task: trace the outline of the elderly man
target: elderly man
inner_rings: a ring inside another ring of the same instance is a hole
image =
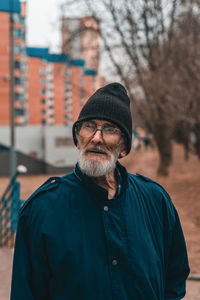
[[[172,203],[169,196],[162,187],[153,181],[141,175],[128,174],[125,168],[118,162],[118,158],[123,157],[129,153],[131,148],[132,125],[129,99],[124,87],[118,83],[113,83],[99,89],[90,98],[81,111],[78,120],[73,127],[74,144],[79,148],[79,157],[78,162],[73,172],[62,177],[51,178],[38,189],[26,202],[20,212],[14,258],[12,283],[11,300],[171,300],[177,300],[183,298],[185,294],[185,282],[189,272],[186,247],[177,212]]]

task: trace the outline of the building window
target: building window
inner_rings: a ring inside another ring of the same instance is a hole
[[[20,61],[16,61],[18,60],[14,61],[14,68],[16,69],[20,69]]]
[[[24,42],[26,38],[26,34],[24,30],[21,34],[22,39]]]
[[[44,110],[41,110],[41,112],[44,116],[46,114],[46,110],[42,109]]]
[[[21,96],[19,93],[16,93],[14,94],[15,100],[20,100]]]
[[[14,37],[19,38],[17,37],[21,37],[21,29],[14,29]]]
[[[44,125],[46,124],[46,120],[44,119],[42,119],[41,124]]]
[[[24,109],[20,109],[16,108],[15,111],[15,116],[23,116],[24,114]]]
[[[70,80],[65,80],[64,83],[66,84],[70,84]]]
[[[70,76],[71,75],[71,71],[67,70],[69,71],[64,72],[64,76]]]
[[[21,69],[22,71],[26,71],[27,70],[27,66],[26,62],[22,62],[21,65]]]
[[[41,89],[41,94],[44,94],[42,95],[46,94],[46,89],[42,88],[44,89]]]
[[[13,13],[13,20],[16,22],[20,22],[20,15],[16,13]]]
[[[67,105],[66,107],[65,105],[65,110],[69,111],[73,110],[72,109],[71,105]]]
[[[24,17],[20,17],[20,23],[23,25],[25,25],[25,18]]]
[[[84,88],[81,88],[80,91],[80,98],[83,99],[84,99],[84,93],[85,95],[84,91],[85,93]]]
[[[40,67],[40,74],[46,74],[46,68],[42,67],[41,69]]]
[[[70,103],[71,103],[71,98],[69,97],[65,97],[64,100],[65,102]]]
[[[65,89],[64,92],[66,93],[70,93],[71,92],[70,89]]]
[[[19,45],[14,45],[14,53],[19,54],[17,53],[21,53],[21,46]]]
[[[21,83],[21,79],[19,77],[15,77],[14,79],[14,83],[17,85],[20,85]]]
[[[46,78],[41,78],[40,80],[41,84],[46,84]]]
[[[71,118],[71,114],[66,114],[65,116],[64,114],[64,118],[68,120],[72,119]]]
[[[41,99],[41,103],[44,104],[46,103],[46,100],[45,99]]]

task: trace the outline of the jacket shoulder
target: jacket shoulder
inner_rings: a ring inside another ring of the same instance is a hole
[[[164,188],[160,184],[153,180],[141,174],[137,173],[136,174],[136,178],[140,178],[143,182],[147,182],[152,183],[159,187],[160,188],[164,191],[166,192]]]
[[[151,188],[155,191],[157,190],[157,192],[162,193],[165,197],[166,198],[171,201],[170,195],[168,193],[162,185],[161,185],[157,182],[141,174],[137,173],[136,174],[134,177],[136,180],[139,179],[141,183],[145,184],[146,183],[150,183]],[[147,186],[148,188],[148,185]]]
[[[143,175],[139,173],[136,173],[136,177],[140,178],[142,181],[154,183],[160,186],[157,182],[151,179],[150,178]]]
[[[47,192],[51,190],[54,190],[60,186],[61,182],[61,177],[51,177],[43,183],[39,188],[35,190],[31,196],[25,201],[19,212],[20,215],[23,211],[24,211],[26,207],[30,205],[30,202],[31,204],[33,200],[43,193]]]

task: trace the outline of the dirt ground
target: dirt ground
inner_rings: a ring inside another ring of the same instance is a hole
[[[142,174],[155,180],[161,184],[169,193],[178,211],[182,225],[187,245],[190,265],[191,270],[191,274],[200,274],[200,162],[195,155],[190,155],[189,161],[185,161],[182,147],[175,145],[174,148],[174,154],[173,165],[170,169],[170,175],[167,177],[158,177],[156,173],[157,165],[158,167],[159,157],[157,151],[152,149],[146,151],[143,149],[138,151],[134,150],[127,157],[121,161],[127,168],[129,172]],[[47,179],[50,175],[33,175],[19,176],[18,180],[21,184],[21,199],[27,199],[29,195]],[[183,299],[190,300],[200,300],[200,281],[187,281],[188,289],[187,296]],[[0,177],[0,197],[8,183],[9,179],[5,177]],[[0,279],[5,277],[2,272],[6,273],[8,278],[10,278],[10,261],[6,272],[5,267],[0,268]],[[4,250],[0,249],[0,259],[2,263],[2,254],[7,255]],[[0,293],[0,300],[6,300],[9,299],[5,297]],[[0,290],[2,286],[0,282]]]
[[[165,188],[169,194],[178,211],[182,225],[187,245],[190,264],[191,273],[196,274],[200,274],[200,160],[194,155],[190,155],[189,161],[185,161],[184,158],[183,147],[175,145],[174,150],[173,165],[170,169],[170,175],[166,177],[157,177],[156,171],[159,161],[159,157],[156,150],[149,150],[140,154],[140,152],[132,151],[131,153],[123,163],[131,173],[140,173],[155,180]]]

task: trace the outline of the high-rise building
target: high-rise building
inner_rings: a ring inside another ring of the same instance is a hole
[[[77,118],[82,106],[90,95],[94,92],[95,86],[95,78],[96,72],[93,70],[84,68],[85,61],[81,59],[73,59],[68,61],[66,54],[49,54],[48,48],[27,48],[27,57],[28,71],[27,75],[28,81],[28,85],[27,89],[28,95],[28,109],[27,107],[29,124],[32,125],[40,124],[45,125],[66,125],[74,122]]]
[[[85,60],[85,64],[86,68],[91,69],[95,69],[98,73],[99,61],[99,23],[97,19],[93,17],[72,18],[62,17],[62,52],[68,54],[71,58],[75,58],[79,57]]]
[[[9,54],[10,42],[9,35],[11,11],[14,21],[14,93],[15,125],[65,125],[75,122],[83,104],[99,85],[102,80],[97,74],[99,59],[98,21],[96,19],[89,17],[78,19],[63,19],[62,35],[63,39],[62,49],[67,51],[59,54],[51,54],[48,48],[40,48],[26,47],[25,39],[26,31],[26,3],[15,0],[8,1],[4,0],[0,3],[0,62],[1,66],[0,71],[0,125],[9,125],[10,121],[10,52]],[[74,40],[73,36],[73,28],[78,29],[80,26],[84,29]],[[65,41],[71,34],[70,45],[65,46]],[[13,3],[13,7],[9,7],[8,3]]]
[[[0,37],[1,35],[0,44],[0,67],[1,65],[0,72],[0,125],[8,125],[10,120],[10,29],[11,17],[13,18],[14,28],[14,67],[13,65],[14,73],[14,79],[15,109],[15,124],[26,124],[26,52],[25,37],[26,29],[25,25],[26,3],[15,0],[9,1],[5,0],[1,0],[0,5]]]

